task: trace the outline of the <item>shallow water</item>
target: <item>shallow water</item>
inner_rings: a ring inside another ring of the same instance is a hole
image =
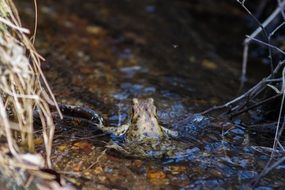
[[[171,128],[177,128],[177,122],[188,117],[190,113],[198,112],[231,99],[238,93],[243,36],[246,34],[245,16],[236,3],[225,1],[214,2],[209,0],[201,1],[155,1],[151,0],[141,1],[101,1],[87,0],[83,2],[78,0],[41,0],[39,4],[39,25],[36,46],[47,62],[42,66],[52,89],[59,102],[90,107],[102,115],[107,125],[118,126],[128,120],[132,97],[140,98],[153,97],[158,108],[158,114],[161,124]],[[202,134],[193,135],[191,146],[182,157],[177,156],[176,159],[150,160],[127,158],[110,150],[105,153],[104,145],[109,141],[109,137],[103,135],[91,126],[85,126],[78,122],[58,122],[54,143],[53,161],[57,170],[70,177],[70,181],[85,189],[103,188],[131,189],[248,189],[252,181],[261,171],[269,158],[269,153],[252,145],[250,137],[245,128],[215,119],[215,127],[204,129]],[[256,189],[273,189],[284,185],[284,178],[280,173],[284,172],[284,166],[281,165],[257,185]],[[32,4],[26,0],[20,3],[21,12],[24,17],[24,23],[32,23]],[[253,81],[259,79],[258,73],[254,73]],[[186,122],[182,130],[189,131]]]

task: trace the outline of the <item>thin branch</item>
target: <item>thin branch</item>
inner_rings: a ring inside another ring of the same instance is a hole
[[[260,179],[266,175],[276,167],[281,164],[281,163],[285,161],[285,156],[283,156],[283,157],[274,163],[270,166],[265,168],[257,178],[256,180],[255,178],[254,185],[258,185],[257,184],[260,180]]]
[[[246,37],[251,39],[252,40],[257,42],[261,44],[269,47],[275,50],[284,55],[285,55],[285,52],[279,48],[277,47],[262,41],[255,38],[249,37],[251,36],[246,35]]]
[[[245,2],[245,0],[237,0],[242,6],[253,18],[258,24],[259,26],[250,36],[249,38],[245,39],[244,44],[243,58],[242,65],[241,84],[241,88],[243,88],[244,83],[246,80],[247,63],[248,57],[249,44],[251,40],[251,38],[255,38],[262,30],[266,37],[267,35],[268,44],[270,44],[270,38],[269,38],[264,28],[266,28],[278,15],[284,8],[285,4],[285,0],[281,3],[279,5],[265,21],[261,24],[252,14],[246,7],[244,4]],[[269,57],[271,61],[271,69],[273,69],[272,56],[270,51],[269,53]],[[269,49],[271,52],[270,48]]]
[[[241,110],[235,113],[231,114],[230,113],[230,118],[232,118],[237,116],[241,114],[257,107],[263,104],[271,101],[281,96],[281,94],[277,94],[275,95],[270,97],[265,99],[266,100],[263,100],[247,108]]]
[[[285,17],[284,8],[282,7],[282,3],[281,0],[277,0],[278,4],[279,8],[280,6],[281,14],[282,16],[285,21]],[[284,1],[283,2],[284,4]]]

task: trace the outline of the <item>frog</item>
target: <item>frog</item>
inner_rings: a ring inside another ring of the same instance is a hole
[[[157,109],[154,103],[154,98],[141,99],[133,98],[132,101],[132,110],[129,122],[125,124],[118,127],[107,127],[103,125],[98,126],[103,132],[108,133],[114,135],[118,137],[123,137],[124,141],[122,143],[111,141],[106,147],[115,149],[122,153],[127,155],[131,155],[134,157],[147,157],[160,158],[166,156],[170,156],[174,154],[174,152],[180,150],[186,146],[181,146],[181,143],[178,144],[174,139],[178,137],[178,132],[167,128],[161,125],[159,122],[157,114]]]
[[[154,99],[152,98],[143,99],[133,98],[132,101],[132,110],[128,122],[118,127],[110,127],[105,125],[102,117],[95,110],[85,107],[66,105],[59,104],[59,107],[65,118],[74,119],[82,124],[85,123],[106,134],[111,136],[105,147],[109,149],[114,149],[126,156],[140,158],[175,158],[188,157],[191,150],[195,145],[189,148],[189,143],[181,142],[181,137],[186,136],[189,138],[193,133],[191,129],[189,134],[188,127],[192,128],[197,125],[189,120],[196,121],[197,116],[191,117],[182,123],[178,121],[172,126],[175,130],[164,127],[160,124],[157,113],[157,109],[154,103]],[[187,130],[179,131],[183,124],[185,125]],[[194,127],[194,131],[196,132],[196,127]]]
[[[120,136],[125,135],[126,141],[131,142],[137,142],[158,141],[167,138],[168,136],[177,137],[179,132],[166,128],[159,124],[157,113],[157,109],[154,103],[154,98],[142,99],[133,98],[132,101],[133,104],[131,113],[130,120],[127,124],[122,125],[118,127],[106,127],[102,125],[98,127],[103,131],[109,133],[115,134],[116,136]]]

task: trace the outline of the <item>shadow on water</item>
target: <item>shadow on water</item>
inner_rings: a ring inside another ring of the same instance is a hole
[[[257,146],[251,146],[248,133],[243,127],[214,119],[209,123],[193,122],[193,113],[226,101],[235,96],[239,87],[240,64],[243,38],[245,32],[244,15],[234,2],[223,1],[215,2],[209,0],[201,1],[192,0],[164,1],[160,0],[132,1],[101,1],[87,0],[83,2],[78,0],[40,0],[39,5],[39,23],[36,47],[47,60],[43,67],[49,82],[59,102],[91,107],[102,115],[108,125],[117,126],[127,122],[130,117],[131,98],[155,98],[159,120],[163,125],[180,130],[182,135],[191,135],[192,141],[182,155],[177,154],[174,158],[158,159],[149,159],[127,158],[119,154],[105,152],[105,146],[111,139],[90,126],[84,126],[79,121],[63,122],[57,121],[57,129],[54,142],[53,162],[56,169],[70,177],[74,183],[86,189],[106,188],[131,189],[212,189],[249,188],[251,182],[263,168],[269,157],[269,152]],[[261,182],[258,189],[270,189],[284,185],[284,177],[279,173],[284,171],[284,166],[280,166]],[[26,23],[30,22],[33,16],[30,1],[19,2],[19,7]]]

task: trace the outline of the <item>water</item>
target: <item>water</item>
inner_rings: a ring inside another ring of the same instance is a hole
[[[235,2],[222,1],[214,2],[209,0],[201,1],[155,1],[151,0],[139,1],[118,1],[70,0],[50,1],[39,1],[39,24],[36,45],[39,51],[48,61],[42,67],[58,102],[87,106],[99,112],[104,118],[107,125],[118,126],[128,121],[132,98],[154,97],[160,122],[165,126],[175,128],[182,119],[185,123],[184,129],[178,129],[184,131],[194,130],[186,127],[193,122],[189,114],[202,111],[212,106],[228,101],[238,93],[243,38],[246,33],[244,14]],[[81,126],[75,122],[58,122],[52,159],[56,169],[65,173],[78,185],[87,189],[97,188],[142,189],[247,189],[262,170],[269,158],[268,154],[253,148],[249,135],[245,128],[231,124],[224,120],[213,119],[214,127],[206,128],[201,135],[197,134],[193,137],[193,147],[187,151],[188,155],[174,160],[148,160],[128,158],[111,151],[104,152],[104,146],[110,139],[91,127]],[[284,186],[284,178],[280,173],[285,172],[281,165],[280,168],[273,171],[257,185],[255,189],[272,189]],[[19,3],[24,22],[29,25],[32,19],[31,2],[24,1]],[[257,81],[260,74],[255,73],[252,77]]]

